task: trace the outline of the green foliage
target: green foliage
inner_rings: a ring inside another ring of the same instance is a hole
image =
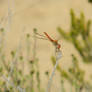
[[[89,90],[89,92],[91,92],[92,90],[92,85],[89,83],[84,79],[85,75],[85,71],[80,68],[77,58],[73,55],[72,56],[73,60],[72,58],[72,64],[70,68],[69,67],[68,71],[64,70],[61,66],[58,65],[57,67],[57,71],[59,72],[61,76],[61,81],[62,79],[65,80],[64,79],[68,81],[72,87],[77,91],[74,92],[80,92],[85,89],[86,91],[88,86]],[[54,66],[56,62],[55,63],[55,59],[56,58],[52,57],[52,62]],[[63,88],[64,90],[66,89],[64,88]],[[64,82],[66,81],[62,81]],[[62,86],[62,83],[61,84]]]
[[[90,28],[91,26],[91,22],[90,20],[86,21],[85,18],[84,14],[82,13],[81,13],[79,18],[77,17],[76,16],[73,10],[71,8],[70,16],[71,14],[71,21],[70,30],[67,32],[66,32],[61,28],[59,27],[57,28],[59,33],[60,33],[61,37],[65,38],[64,39],[72,44],[78,52],[80,56],[82,58],[83,64],[84,62],[87,63],[92,63],[92,37]],[[92,92],[92,85],[91,83],[86,81],[85,78],[85,72],[84,70],[80,68],[80,63],[79,65],[78,56],[77,58],[74,54],[70,55],[72,56],[72,64],[68,70],[67,71],[62,68],[62,67],[58,65],[57,67],[57,71],[59,72],[61,76],[61,80],[63,79],[68,81],[70,83],[71,87],[71,92],[73,92],[72,88],[76,89],[75,90],[75,92],[83,92],[81,91],[85,90],[85,92]],[[52,59],[52,64],[55,65],[56,61],[54,57],[50,58]],[[65,82],[64,80],[63,82]],[[64,89],[63,91],[65,91]],[[61,84],[62,86],[62,83]]]
[[[78,52],[83,60],[83,62],[90,63],[92,62],[92,43],[91,38],[92,40],[92,35],[90,33],[91,20],[89,20],[86,22],[85,18],[83,13],[81,13],[79,18],[77,18],[73,10],[71,9],[70,15],[71,13],[71,21],[70,25],[71,23],[70,30],[69,32],[65,32],[62,28],[58,27],[58,31],[64,39],[70,42],[71,42]]]
[[[30,54],[31,50],[31,46],[30,42],[31,36],[30,34],[26,34],[26,55],[27,57],[24,56],[24,49],[21,47],[24,45],[20,44],[20,46],[16,49],[12,50],[10,54],[11,55],[11,59],[9,60],[7,60],[6,55],[4,49],[5,49],[4,40],[5,35],[5,31],[2,27],[0,30],[0,40],[1,38],[0,45],[0,92],[25,92],[24,89],[27,92],[35,92],[35,83],[36,85],[37,92],[45,92],[43,88],[41,86],[41,80],[39,68],[39,61],[37,57],[36,56],[36,41],[37,43],[36,35],[37,31],[36,27],[33,31],[34,36],[34,41],[32,53]],[[80,18],[77,18],[73,10],[71,10],[71,22],[70,31],[66,33],[62,28],[58,27],[58,31],[64,39],[68,41],[69,42],[71,42],[79,53],[83,61],[83,62],[90,63],[92,62],[92,35],[90,34],[90,30],[91,22],[89,19],[86,23],[85,17],[83,13],[80,14]],[[92,87],[90,83],[91,82],[86,81],[84,77],[85,77],[85,71],[80,68],[78,59],[77,58],[73,53],[72,56],[72,64],[67,71],[63,69],[60,65],[57,66],[57,70],[60,74],[61,91],[62,92],[66,92],[64,84],[66,79],[70,84],[72,88],[73,86],[76,91],[74,92],[82,92],[83,89],[88,90],[85,92],[92,92]],[[54,57],[52,57],[52,64],[55,65],[56,63],[56,58]],[[44,73],[45,74],[47,79],[49,79],[49,70]],[[25,73],[25,63],[28,69],[27,73]],[[32,57],[30,57],[30,55],[34,56]]]
[[[26,38],[26,50],[27,58],[23,55],[24,53],[22,48],[22,44],[20,44],[18,48],[11,51],[10,56],[11,54],[11,61],[6,59],[6,55],[4,51],[4,46],[5,48],[4,41],[5,43],[4,36],[5,38],[4,32],[6,31],[2,28],[3,29],[0,29],[1,34],[0,35],[1,42],[0,45],[0,92],[25,92],[24,90],[25,88],[26,92],[35,92],[34,85],[34,74],[35,76],[35,77],[37,85],[38,92],[42,92],[41,86],[40,81],[41,83],[40,78],[39,66],[38,62],[39,62],[37,58],[36,60],[36,56],[35,56],[36,52],[35,53],[34,55],[35,57],[31,58],[30,57],[30,41],[31,37],[30,34],[27,34],[25,40]],[[23,65],[27,64],[28,62],[28,65],[26,65],[28,68],[28,72],[27,75],[24,69],[26,67]],[[35,47],[33,50],[33,52],[36,51],[36,46]],[[38,30],[34,29],[34,33]],[[9,81],[8,79],[9,77]]]
[[[88,2],[92,3],[92,0],[88,0]]]

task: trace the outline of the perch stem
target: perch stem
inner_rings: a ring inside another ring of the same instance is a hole
[[[53,80],[54,74],[55,76],[55,71],[57,67],[58,63],[58,59],[56,53],[57,53],[55,48],[55,51],[56,63],[53,69],[50,79],[49,79],[47,87],[46,92],[50,92],[51,86]]]

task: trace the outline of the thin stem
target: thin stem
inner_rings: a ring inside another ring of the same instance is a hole
[[[9,78],[12,74],[14,69],[14,66],[17,60],[17,58],[21,48],[21,44],[22,40],[21,42],[22,39],[23,33],[20,38],[19,44],[17,49],[16,52],[14,59],[11,63],[10,71],[9,76]]]
[[[14,88],[18,90],[20,91],[18,92],[26,92],[26,91],[18,86],[15,86],[14,83],[13,83],[8,79],[4,76],[3,75],[3,79],[10,85]]]
[[[1,62],[4,66],[6,69],[7,71],[8,69],[8,67],[6,62],[5,61],[5,48],[6,44],[5,37],[5,33],[4,28],[2,34],[1,32],[0,43],[0,58],[2,62]]]
[[[36,49],[37,43],[36,34],[36,30],[34,30],[34,42],[33,53],[33,58],[35,61],[36,57]]]
[[[48,82],[48,83],[47,87],[46,92],[50,92],[52,81],[55,74],[55,71],[57,67],[59,58],[58,59],[58,55],[57,52],[58,54],[57,49],[55,49],[55,51],[56,63],[53,69],[52,73]]]
[[[8,31],[11,31],[11,24],[12,12],[10,5],[10,0],[8,0]]]
[[[29,8],[33,8],[34,7],[42,1],[43,0],[40,0],[36,2],[35,3],[30,5],[31,4],[27,5],[28,6],[15,12],[13,9],[13,12],[10,6],[10,0],[8,0],[8,15],[7,16],[5,15],[2,19],[0,23],[1,25],[2,22],[6,22],[8,20],[9,27],[11,22],[12,16],[14,16],[28,9]],[[15,8],[14,5],[15,7],[14,3],[14,0],[12,0],[13,4],[12,6]]]

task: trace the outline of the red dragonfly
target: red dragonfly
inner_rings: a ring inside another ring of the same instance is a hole
[[[45,36],[41,35],[39,33],[36,33],[36,35],[42,36],[40,36],[45,38],[40,38],[40,39],[45,39],[45,40],[48,40],[51,41],[54,45],[55,46],[57,51],[60,51],[61,45],[58,43],[58,40],[55,40],[50,37],[45,31],[44,34]],[[48,39],[45,39],[47,37]],[[38,39],[39,37],[37,37]],[[45,36],[47,36],[45,37]]]

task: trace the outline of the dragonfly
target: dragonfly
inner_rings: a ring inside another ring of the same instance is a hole
[[[41,39],[48,40],[55,46],[56,50],[56,51],[60,51],[61,47],[61,46],[58,42],[58,40],[55,40],[50,37],[47,32],[43,32],[45,36],[42,35],[36,32],[36,36],[38,39]],[[43,37],[41,38],[37,37],[38,36]]]

